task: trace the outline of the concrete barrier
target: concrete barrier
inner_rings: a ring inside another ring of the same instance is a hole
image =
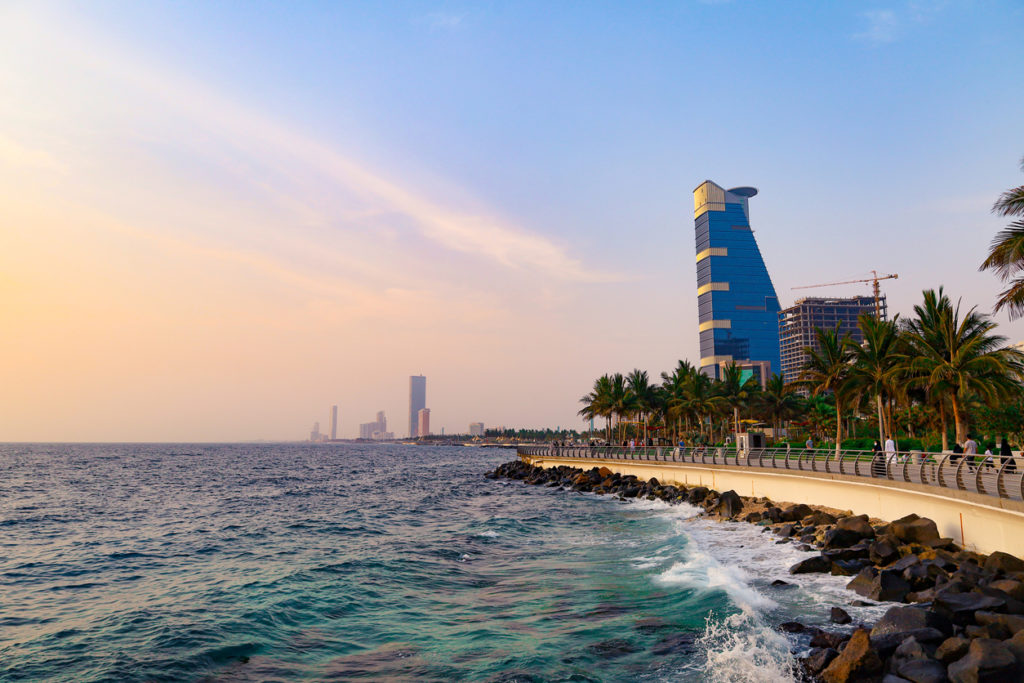
[[[889,521],[914,513],[935,521],[942,536],[950,538],[967,549],[987,554],[999,550],[1024,558],[1024,502],[999,498],[966,491],[947,489],[907,482],[823,473],[766,470],[761,468],[642,461],[628,462],[612,459],[555,457],[547,455],[523,456],[523,460],[545,468],[562,465],[587,469],[602,466],[623,475],[634,475],[645,481],[653,477],[664,483],[710,487],[720,492],[732,489],[742,496],[766,497],[774,501],[823,505]]]

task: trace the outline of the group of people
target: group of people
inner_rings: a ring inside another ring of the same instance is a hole
[[[996,448],[995,442],[989,442],[983,455],[978,455],[979,443],[969,434],[963,443],[955,442],[949,460],[951,464],[957,464],[962,457],[966,459],[965,463],[971,471],[983,466],[992,468],[996,467],[994,448]],[[891,435],[885,439],[884,449],[876,439],[872,447],[872,476],[885,476],[887,462],[904,463],[908,454],[898,452],[894,440]],[[1004,435],[999,448],[1000,466],[1005,464],[1005,472],[1016,472],[1016,464],[1011,447]]]

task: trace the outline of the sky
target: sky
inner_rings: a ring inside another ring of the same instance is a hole
[[[988,313],[1001,287],[993,274],[977,272],[990,240],[1006,222],[989,212],[1000,191],[1024,183],[1023,5],[1015,0],[910,2],[360,2],[5,2],[0,10],[0,441],[216,441],[301,439],[338,404],[342,438],[383,409],[399,437],[407,432],[408,376],[424,373],[433,431],[466,432],[470,422],[521,427],[581,427],[578,400],[604,372],[646,369],[654,376],[698,355],[692,190],[704,180],[760,188],[749,207],[755,234],[783,306],[804,295],[867,295],[868,284],[794,292],[797,286],[899,273],[883,287],[893,313],[909,314],[925,288],[939,287]],[[1024,341],[1024,323],[998,315],[999,333]]]

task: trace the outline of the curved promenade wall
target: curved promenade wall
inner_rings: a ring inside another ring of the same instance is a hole
[[[692,486],[705,486],[720,491],[735,490],[739,495],[770,498],[775,501],[824,505],[890,521],[912,513],[934,520],[942,536],[951,538],[965,548],[983,553],[1002,551],[1024,558],[1024,502],[908,482],[868,479],[856,476],[809,472],[778,471],[747,467],[647,461],[624,461],[614,459],[565,457],[546,455],[520,455],[526,462],[546,468],[563,465],[582,468],[603,467],[623,475],[634,475],[644,480],[654,477],[662,482]]]

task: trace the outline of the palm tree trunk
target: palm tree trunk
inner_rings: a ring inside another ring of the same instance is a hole
[[[883,430],[884,425],[883,423],[885,418],[884,413],[881,392],[877,392],[876,395],[876,405],[878,414],[879,438],[879,445],[884,444],[885,440]]]
[[[836,459],[838,460],[840,457],[842,434],[842,421],[841,414],[842,416],[841,402],[837,393],[836,396],[836,414],[837,418],[836,433]]]
[[[735,448],[738,453],[739,450],[739,444],[738,440],[739,432],[739,411],[738,406],[733,406],[734,428],[734,432]]]
[[[960,409],[960,405],[955,392],[951,393],[951,401],[952,405],[956,438],[957,443],[964,444],[967,429],[965,420]]]
[[[946,452],[949,448],[948,443],[948,431],[947,418],[944,403],[939,403],[939,411],[941,423],[941,432],[942,450]]]

